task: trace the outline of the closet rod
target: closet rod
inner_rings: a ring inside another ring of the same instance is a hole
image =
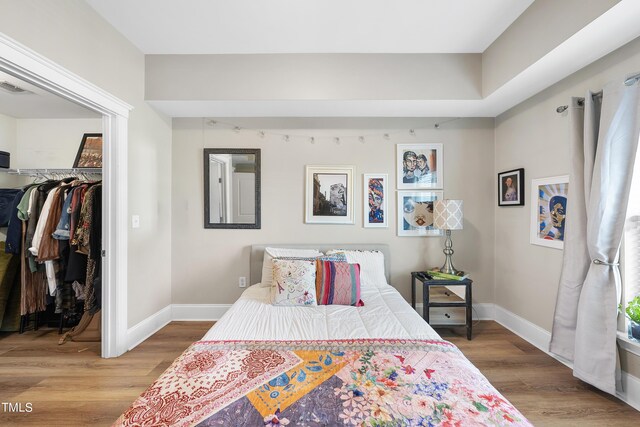
[[[624,84],[627,86],[631,86],[637,82],[640,81],[640,73],[639,73],[632,75],[624,80]],[[557,107],[556,111],[557,113],[561,113],[568,109],[568,105],[563,105],[558,107]],[[583,104],[584,100],[581,98],[578,103],[581,107]]]
[[[22,175],[35,175],[42,174],[40,175],[53,174],[102,174],[102,168],[33,168],[18,168],[16,169],[1,169],[9,174]]]

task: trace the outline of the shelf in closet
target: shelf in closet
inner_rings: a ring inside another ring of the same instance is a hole
[[[51,174],[67,174],[71,175],[80,174],[102,174],[102,168],[18,168],[14,169],[0,169],[0,171],[3,171],[9,174],[18,175],[24,175],[33,176]]]

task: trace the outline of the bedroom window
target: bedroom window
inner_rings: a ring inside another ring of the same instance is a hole
[[[637,153],[629,198],[621,258],[621,264],[623,269],[622,282],[622,306],[626,307],[626,303],[636,296],[640,294],[640,153]],[[628,320],[624,317],[620,315],[621,319],[619,323],[620,329],[626,333]]]

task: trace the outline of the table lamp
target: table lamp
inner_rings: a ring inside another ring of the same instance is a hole
[[[452,248],[451,230],[459,230],[463,229],[463,200],[458,200],[443,199],[445,200],[438,200],[434,202],[434,227],[445,231],[446,235],[445,247],[443,251],[445,255],[445,262],[440,272],[457,275],[460,272],[454,268],[452,262],[452,256],[454,252]]]

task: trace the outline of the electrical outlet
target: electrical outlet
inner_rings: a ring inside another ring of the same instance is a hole
[[[246,277],[239,277],[239,286],[240,288],[244,288],[248,286],[247,285]]]

